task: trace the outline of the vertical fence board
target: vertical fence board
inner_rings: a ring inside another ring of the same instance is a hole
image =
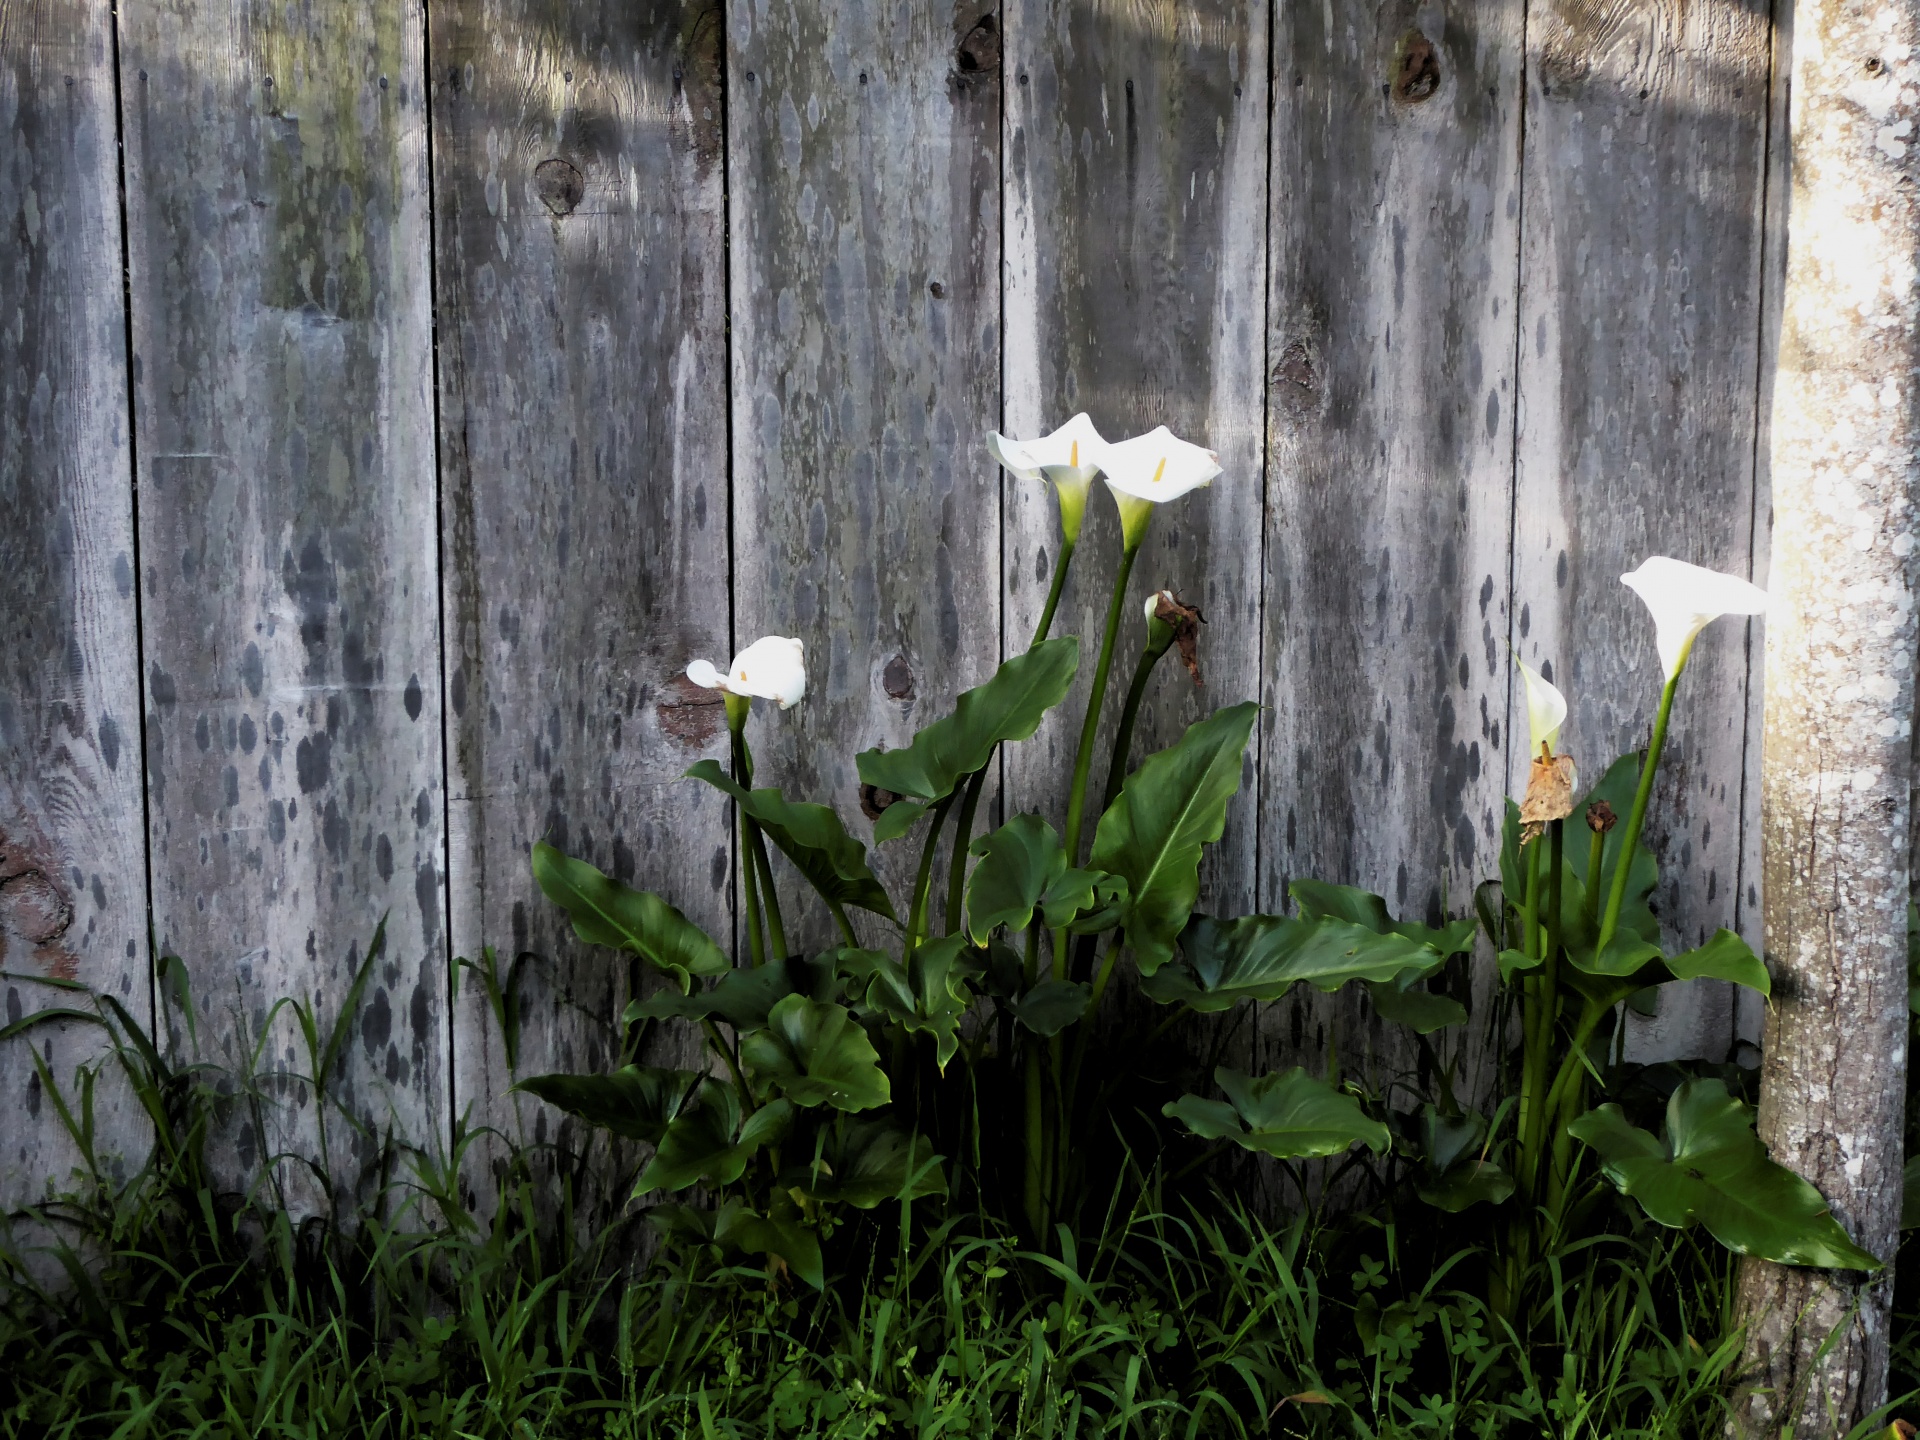
[[[143,927],[146,883],[141,794],[131,483],[110,11],[104,5],[72,2],[0,7],[0,253],[0,529],[0,823],[0,1026],[75,999],[35,978],[73,979],[116,998],[144,1025],[149,1008]],[[100,1052],[98,1029],[49,1021],[0,1046],[0,1108],[11,1118],[0,1153],[0,1214],[67,1181],[78,1158],[43,1091],[28,1051],[36,1049],[61,1087]],[[143,1126],[117,1089],[102,1091],[98,1149],[139,1165]]]
[[[1206,713],[1259,695],[1267,89],[1267,6],[1259,0],[1116,7],[1019,0],[1008,6],[1006,429],[1022,439],[1047,432],[1083,409],[1110,441],[1163,425],[1220,453],[1223,473],[1210,488],[1161,508],[1136,563],[1114,659],[1110,719],[1093,760],[1091,809],[1108,768],[1113,729],[1145,631],[1139,601],[1169,586],[1205,612],[1200,655],[1204,686],[1196,690],[1174,659],[1162,663],[1141,713],[1135,756],[1166,746]],[[1008,782],[1020,806],[1062,816],[1121,545],[1115,506],[1097,482],[1053,633],[1081,636],[1081,669],[1073,692],[1029,743],[1008,753]],[[1008,479],[1005,576],[1009,648],[1023,646],[1037,621],[1058,556],[1057,508],[1050,487]],[[1229,914],[1253,908],[1258,750],[1250,746],[1240,794],[1202,873],[1205,903]]]
[[[1517,476],[1513,642],[1522,658],[1551,671],[1572,707],[1562,742],[1591,777],[1617,754],[1646,743],[1661,684],[1650,618],[1617,577],[1656,553],[1746,575],[1753,564],[1757,348],[1762,330],[1760,247],[1772,36],[1764,6],[1669,6],[1647,0],[1601,6],[1559,1],[1536,8],[1530,20],[1521,324],[1521,426]],[[1748,711],[1747,650],[1738,620],[1726,620],[1702,637],[1681,686],[1663,776],[1649,814],[1648,839],[1664,870],[1657,905],[1671,941],[1692,946],[1733,920],[1742,867],[1741,794]],[[1660,1017],[1630,1021],[1630,1054],[1723,1054],[1733,1029],[1728,986],[1697,981],[1693,995],[1663,995]],[[1512,723],[1525,726],[1517,690]],[[1513,780],[1523,760],[1509,752]]]
[[[328,1085],[368,1128],[324,1158],[348,1190],[387,1126],[423,1142],[444,1113],[446,1053],[442,785],[422,34],[417,10],[356,0],[312,8],[134,0],[121,13],[138,454],[155,921],[160,945],[184,957],[200,1009],[199,1040],[221,1064],[238,1068],[277,998],[314,996],[322,1026],[336,1022],[380,917],[388,915],[387,941]],[[277,1114],[299,1137],[238,1125],[226,1168],[244,1173],[285,1141],[311,1154],[314,1107],[283,1085]],[[260,1060],[269,1071],[311,1068],[283,1012]]]
[[[729,9],[735,572],[738,640],[766,633],[796,634],[808,644],[809,694],[803,707],[781,717],[764,705],[750,730],[765,781],[847,812],[857,803],[856,752],[873,744],[904,745],[916,729],[949,712],[956,693],[992,674],[1000,649],[998,481],[980,440],[998,418],[1000,40],[986,0],[934,7],[894,0],[737,0]],[[901,895],[912,875],[911,838],[882,853],[880,872]],[[803,946],[832,935],[818,906],[807,906],[794,929]]]
[[[1272,233],[1274,250],[1269,386],[1270,483],[1263,902],[1280,907],[1291,879],[1311,877],[1364,886],[1385,896],[1395,914],[1425,921],[1469,912],[1474,884],[1497,871],[1507,743],[1507,608],[1511,491],[1522,6],[1517,0],[1448,11],[1395,1],[1361,25],[1314,6],[1288,7],[1276,34]],[[1334,1031],[1343,1058],[1373,1055],[1390,1067],[1410,1061],[1355,995],[1295,997],[1266,1018],[1266,1033],[1288,1057],[1312,1064]]]
[[[629,978],[621,961],[580,944],[531,880],[529,849],[543,838],[629,883],[664,894],[723,941],[730,931],[728,813],[716,793],[680,777],[696,758],[727,754],[723,707],[682,675],[696,655],[727,663],[728,612],[722,35],[719,13],[694,1],[646,8],[555,0],[434,0],[432,15],[445,552],[454,947],[468,957],[494,946],[503,976],[519,953],[535,952],[517,991],[522,1072],[601,1070],[611,1062]],[[525,1097],[508,1106],[509,1056],[481,985],[465,975],[455,1035],[455,1104],[471,1123],[505,1125],[516,1110],[545,1139],[556,1113]]]

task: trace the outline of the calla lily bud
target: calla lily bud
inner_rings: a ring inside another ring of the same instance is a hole
[[[1204,623],[1204,616],[1197,608],[1183,603],[1172,589],[1153,592],[1146,600],[1144,610],[1149,623],[1149,650],[1158,656],[1177,643],[1181,661],[1197,687],[1202,685],[1197,659],[1198,626]]]
[[[797,638],[766,635],[735,656],[724,674],[705,659],[696,659],[687,668],[686,675],[696,685],[725,692],[731,697],[773,699],[783,711],[802,701],[807,688],[803,642]]]
[[[1124,545],[1133,550],[1141,543],[1154,506],[1180,497],[1194,489],[1210,484],[1222,471],[1217,453],[1176,437],[1163,425],[1143,435],[1105,447],[1098,463],[1121,513]]]
[[[1560,730],[1568,713],[1568,705],[1562,693],[1538,671],[1515,657],[1524,678],[1530,733],[1530,754],[1536,754],[1545,749],[1549,754],[1557,744]]]
[[[1603,800],[1593,802],[1586,810],[1585,817],[1588,828],[1597,835],[1603,835],[1611,831],[1617,823],[1617,816],[1609,803]]]
[[[1726,614],[1757,615],[1767,611],[1768,593],[1744,579],[1663,556],[1655,556],[1621,578],[1644,601],[1656,624],[1656,643],[1666,682],[1671,683],[1684,667],[1695,639],[1706,625]]]
[[[1101,468],[1099,458],[1107,446],[1084,411],[1047,436],[1031,441],[1015,441],[997,432],[988,432],[987,446],[994,459],[1016,477],[1029,480],[1049,479],[1058,493],[1063,534],[1069,546],[1077,542],[1083,521],[1089,485]]]

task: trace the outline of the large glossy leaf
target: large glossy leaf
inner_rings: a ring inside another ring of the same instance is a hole
[[[1465,1007],[1454,999],[1433,993],[1409,973],[1394,982],[1370,982],[1368,989],[1377,1013],[1385,1020],[1406,1026],[1422,1035],[1465,1022],[1468,1017]]]
[[[1903,1170],[1902,1211],[1901,1230],[1920,1228],[1920,1155],[1907,1160]]]
[[[987,683],[962,693],[952,714],[919,731],[909,746],[895,751],[868,750],[855,757],[861,782],[919,801],[937,801],[952,793],[960,780],[985,766],[998,745],[1031,737],[1047,711],[1060,703],[1070,687],[1078,664],[1078,640],[1070,636],[1045,641],[1003,663]],[[901,832],[890,824],[889,834]]]
[[[921,943],[905,966],[890,957],[874,968],[865,997],[868,1005],[901,1024],[909,1033],[927,1033],[935,1038],[939,1068],[943,1071],[958,1047],[960,1024],[972,1000],[963,980],[968,969],[961,964],[966,937],[953,935]]]
[[[769,1015],[767,1028],[742,1037],[739,1054],[753,1077],[756,1095],[765,1096],[777,1090],[798,1106],[811,1107],[825,1104],[844,1111],[858,1111],[886,1104],[891,1097],[888,1078],[878,1065],[878,1056],[866,1034],[849,1011],[840,1005],[815,1002],[802,995],[792,995],[777,1003]]]
[[[785,1100],[775,1100],[757,1110],[742,1122],[740,1100],[731,1086],[710,1078],[701,1084],[691,1101],[683,1105],[659,1141],[654,1157],[638,1178],[634,1193],[637,1197],[657,1189],[678,1190],[702,1182],[724,1186],[740,1178],[755,1151],[782,1139],[792,1122],[792,1107]]]
[[[1196,913],[1181,936],[1179,959],[1142,980],[1143,992],[1160,1003],[1183,1003],[1200,1014],[1224,1011],[1245,1000],[1271,1001],[1279,998],[1296,983],[1309,983],[1328,993],[1354,980],[1384,982],[1429,975],[1444,962],[1438,951],[1394,933],[1382,934],[1348,921],[1331,918],[1309,920],[1261,914],[1224,922]]]
[[[1228,1098],[1225,1103],[1188,1094],[1165,1106],[1163,1114],[1179,1119],[1201,1138],[1231,1140],[1247,1149],[1282,1158],[1323,1157],[1341,1153],[1356,1144],[1364,1144],[1377,1153],[1386,1150],[1392,1137],[1385,1126],[1367,1116],[1356,1101],[1298,1068],[1253,1078],[1223,1067],[1215,1070],[1215,1080]]]
[[[721,974],[732,967],[727,957],[711,939],[672,905],[652,893],[634,890],[584,862],[567,856],[544,842],[536,842],[532,850],[532,871],[543,893],[567,912],[577,935],[585,942],[621,949],[642,957],[686,990],[691,976]]]
[[[1049,979],[1041,981],[1014,1001],[1013,1011],[1016,1021],[1024,1028],[1043,1037],[1050,1038],[1068,1026],[1078,1022],[1085,1014],[1091,998],[1090,986],[1083,982]]]
[[[552,1074],[525,1078],[513,1088],[533,1095],[593,1125],[625,1138],[657,1144],[676,1114],[706,1077],[698,1071],[629,1066],[607,1075]]]
[[[1609,1178],[1656,1222],[1681,1229],[1699,1222],[1728,1249],[1777,1263],[1874,1271],[1881,1263],[1852,1243],[1811,1183],[1771,1159],[1753,1129],[1753,1112],[1717,1079],[1692,1079],[1678,1087],[1668,1101],[1664,1136],[1656,1137],[1629,1124],[1618,1105],[1604,1105],[1572,1122],[1569,1132],[1596,1151]]]
[[[835,959],[843,952],[832,951],[813,957],[796,956],[754,968],[730,970],[712,987],[687,994],[665,991],[628,1005],[624,1018],[628,1024],[640,1019],[718,1019],[742,1032],[764,1028],[771,1008],[789,995],[800,994],[816,1000],[833,1000],[840,991]]]
[[[1126,895],[1126,882],[1100,871],[1071,868],[1057,832],[1036,814],[1022,814],[974,842],[970,852],[980,857],[967,886],[968,927],[976,945],[985,945],[997,926],[1016,933],[1025,930],[1038,910],[1047,929],[1073,926],[1084,915],[1093,922],[1117,920]]]
[[[1198,898],[1198,868],[1204,846],[1220,839],[1228,803],[1241,782],[1242,759],[1259,706],[1253,701],[1223,709],[1190,727],[1175,745],[1148,757],[1128,778],[1113,805],[1099,820],[1091,857],[1093,866],[1126,880],[1129,889],[1122,922],[1140,974],[1150,976],[1168,960]]]
[[[897,921],[891,900],[869,868],[865,847],[846,832],[837,813],[825,805],[788,801],[777,788],[765,787],[749,791],[733,780],[713,759],[697,762],[686,774],[728,794],[759,826],[763,834],[785,855],[822,896],[832,902],[863,909]]]
[[[1741,937],[1723,928],[1704,944],[1697,948],[1666,960],[1665,964],[1673,979],[1709,978],[1732,982],[1765,994],[1770,994],[1770,980],[1764,964]]]
[[[1447,1212],[1456,1214],[1478,1203],[1500,1204],[1513,1193],[1513,1178],[1485,1155],[1488,1124],[1484,1117],[1475,1112],[1447,1117],[1429,1102],[1419,1113],[1414,1135],[1421,1166],[1415,1181],[1416,1194],[1425,1202]]]
[[[866,1210],[895,1201],[945,1196],[948,1188],[939,1156],[926,1136],[911,1134],[888,1119],[841,1120],[823,1133],[817,1159],[811,1148],[781,1175],[782,1187],[797,1188],[814,1200],[842,1203]]]
[[[734,1199],[723,1205],[714,1217],[713,1241],[725,1249],[774,1257],[815,1290],[824,1288],[824,1266],[818,1235],[797,1213],[763,1214]]]
[[[1348,921],[1380,934],[1395,934],[1419,944],[1431,946],[1443,957],[1471,951],[1478,922],[1471,917],[1456,920],[1438,928],[1411,921],[1393,921],[1382,897],[1358,888],[1302,878],[1291,883],[1289,890],[1302,919],[1333,918]]]

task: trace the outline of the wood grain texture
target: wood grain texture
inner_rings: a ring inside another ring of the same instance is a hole
[[[873,745],[900,746],[997,667],[1001,645],[999,481],[981,439],[999,416],[999,35],[988,3],[931,6],[900,0],[734,0],[728,11],[736,640],[745,643],[766,632],[800,636],[807,646],[810,690],[803,706],[783,716],[764,705],[748,729],[765,781],[852,815],[858,801],[854,754]],[[912,838],[881,852],[880,874],[904,895],[915,858]],[[803,947],[833,935],[821,908],[808,905],[792,929]]]
[[[1173,743],[1194,720],[1260,693],[1261,536],[1268,14],[1263,0],[1094,6],[1047,0],[1017,0],[1007,6],[1006,431],[1023,438],[1048,432],[1084,409],[1109,441],[1165,426],[1220,453],[1223,474],[1210,487],[1160,508],[1135,566],[1116,648],[1106,722],[1094,757],[1089,812],[1096,815],[1115,725],[1146,630],[1139,603],[1155,589],[1171,588],[1204,611],[1200,689],[1170,660],[1156,672],[1138,723],[1135,758]],[[1072,693],[1030,742],[1007,753],[1007,781],[1020,806],[1062,816],[1121,544],[1115,505],[1098,481],[1052,633],[1081,636],[1082,667]],[[1057,506],[1050,487],[1008,479],[1005,575],[1008,647],[1024,646],[1038,618],[1058,557]],[[1254,908],[1258,748],[1252,746],[1224,836],[1203,862],[1203,904],[1226,915]]]
[[[1362,886],[1385,896],[1396,915],[1431,921],[1470,912],[1474,885],[1497,872],[1509,739],[1508,582],[1518,238],[1522,6],[1516,1],[1467,7],[1388,3],[1366,23],[1313,6],[1288,7],[1277,25],[1271,228],[1274,255],[1267,385],[1271,453],[1262,903],[1280,909],[1291,880],[1308,877]],[[1344,1062],[1374,1066],[1377,1079],[1412,1062],[1413,1049],[1356,994],[1297,996],[1264,1020],[1275,1063],[1316,1063],[1333,1037]],[[1475,1025],[1464,1042],[1475,1066],[1487,1059],[1484,1029]],[[1484,1002],[1489,977],[1479,973],[1473,992]]]
[[[0,910],[1,1026],[43,1009],[75,1005],[75,996],[33,981],[41,976],[76,980],[119,999],[143,1025],[151,1020],[144,929],[145,890],[130,447],[110,14],[104,4],[0,4],[0,246],[0,613]],[[36,1050],[60,1087],[101,1052],[99,1030],[50,1022],[0,1045],[0,1110],[11,1117],[0,1145],[0,1214],[68,1183],[78,1155],[66,1139],[28,1053]],[[97,1120],[102,1152],[139,1167],[147,1130],[116,1087],[103,1086]]]
[[[1521,327],[1521,429],[1517,469],[1514,644],[1522,658],[1551,671],[1572,707],[1562,742],[1589,773],[1646,742],[1661,685],[1650,619],[1617,577],[1657,553],[1744,575],[1754,566],[1756,375],[1762,324],[1761,251],[1771,33],[1764,6],[1670,6],[1650,0],[1550,0],[1530,11]],[[1649,814],[1648,839],[1664,870],[1656,903],[1673,944],[1694,945],[1735,920],[1742,882],[1742,790],[1749,710],[1748,637],[1729,619],[1702,636],[1682,684],[1659,787]],[[1690,999],[1668,994],[1654,1022],[1631,1021],[1629,1055],[1723,1054],[1734,1028],[1728,987],[1707,982]]]
[[[523,973],[521,1073],[607,1069],[628,987],[627,965],[579,942],[531,880],[529,849],[543,838],[629,883],[664,894],[724,942],[731,931],[729,812],[715,792],[680,777],[697,758],[727,754],[723,706],[682,676],[692,657],[726,663],[729,652],[722,19],[708,4],[436,1],[432,8],[438,226],[454,948],[468,957],[494,946],[503,972],[520,952],[544,957]],[[471,1125],[519,1123],[527,1139],[561,1139],[559,1113],[523,1096],[508,1103],[509,1059],[481,988],[468,977],[455,1019],[455,1105]]]
[[[186,958],[212,1059],[236,1067],[275,999],[314,995],[322,1024],[333,1022],[383,913],[389,940],[330,1085],[367,1127],[429,1142],[446,1116],[445,899],[427,205],[421,14],[410,8],[348,0],[318,8],[140,0],[121,9],[144,611],[155,926],[161,946]],[[313,1154],[311,1104],[268,1111],[267,1136],[242,1122],[221,1168],[240,1175],[285,1143]],[[283,1012],[262,1059],[268,1068],[309,1068]],[[324,1158],[348,1188],[377,1148],[364,1134]]]

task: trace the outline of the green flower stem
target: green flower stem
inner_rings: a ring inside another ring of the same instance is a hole
[[[1601,924],[1595,950],[1596,962],[1603,955],[1617,928],[1632,865],[1666,736],[1675,693],[1683,667],[1663,688],[1649,747],[1625,832],[1623,846],[1617,861],[1604,919]]]
[[[1151,673],[1173,642],[1172,627],[1156,623],[1150,624],[1148,641],[1143,647],[1128,690],[1110,761],[1102,803],[1102,812],[1111,807],[1124,784],[1137,717]],[[1166,631],[1164,641],[1154,634],[1155,629]]]
[[[1046,599],[1029,648],[1047,638],[1064,589],[1064,584],[1076,545],[1076,540],[1063,537]]]
[[[943,934],[952,934],[960,929],[968,852],[977,808],[992,759],[990,754],[988,765],[970,776],[957,820],[951,850]]]
[[[783,920],[763,833],[757,823],[751,823],[750,831],[755,865],[759,873],[766,913],[771,956],[775,961],[785,961],[788,957],[788,949]]]
[[[1529,1162],[1526,1140],[1533,1130],[1533,1119],[1542,1098],[1535,1090],[1537,1067],[1534,1060],[1540,1045],[1539,1009],[1540,1005],[1537,978],[1529,972],[1522,978],[1523,1016],[1523,1049],[1518,1133],[1521,1145],[1521,1180],[1524,1185]],[[1521,909],[1520,951],[1531,959],[1534,955],[1539,884],[1540,844],[1536,841],[1522,844],[1521,857],[1526,877]]]
[[[1552,1046],[1558,1019],[1558,965],[1562,930],[1561,911],[1564,852],[1564,821],[1556,820],[1550,823],[1550,875],[1548,890],[1546,952],[1539,983],[1539,1033],[1530,1058],[1535,1069],[1534,1094],[1544,1099],[1552,1060]],[[1539,1160],[1546,1139],[1549,1121],[1547,1108],[1543,1103],[1534,1112],[1526,1149],[1529,1157],[1529,1191],[1537,1180]]]
[[[1067,820],[1066,849],[1069,865],[1079,865],[1079,842],[1083,825],[1087,785],[1099,720],[1110,675],[1113,652],[1132,568],[1141,543],[1137,539],[1124,550],[1116,575],[1098,659],[1076,756]]]
[[[909,959],[926,933],[928,903],[932,872],[940,833],[946,816],[957,796],[951,792],[936,804],[932,812],[914,887],[905,944],[905,954]]]
[[[860,948],[858,938],[852,927],[844,905],[839,900],[827,899],[827,903],[846,947],[852,949]]]
[[[742,1103],[744,1113],[750,1114],[758,1108],[736,1056],[731,1048],[727,1045],[716,1024],[711,1018],[704,1018],[700,1022],[712,1047],[721,1057],[732,1077]]]
[[[1024,1126],[1025,1154],[1023,1204],[1027,1221],[1036,1243],[1044,1243],[1047,1226],[1045,1199],[1046,1143],[1044,1120],[1044,1099],[1040,1048],[1030,1035],[1025,1047],[1024,1068],[1025,1105]]]
[[[1606,836],[1604,831],[1592,830],[1583,906],[1583,916],[1587,927],[1590,931],[1598,918],[1599,898],[1598,893],[1602,877]]]
[[[1546,1098],[1545,1111],[1550,1115],[1559,1111],[1568,1091],[1577,1077],[1585,1077],[1586,1063],[1583,1056],[1593,1033],[1612,1007],[1589,999],[1575,1028],[1571,1044]]]
[[[757,837],[757,828],[742,806],[736,805],[739,829],[738,854],[744,890],[750,961],[753,967],[758,968],[766,962],[766,947],[762,926],[757,877],[758,867],[754,842]],[[752,769],[751,759],[744,735],[747,703],[729,694],[726,702],[731,736],[734,779],[742,788],[751,789]]]

